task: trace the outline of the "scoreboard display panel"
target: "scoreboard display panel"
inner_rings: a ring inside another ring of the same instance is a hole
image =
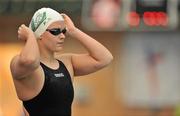
[[[145,30],[149,31],[168,30],[172,30],[177,28],[178,24],[178,1],[176,0],[131,0],[130,5],[129,11],[127,13],[127,23],[126,27],[127,27],[131,30]]]
[[[179,22],[178,18],[178,0],[83,0],[82,15],[82,26],[88,30],[93,31],[155,31],[172,30],[176,30],[178,26]]]

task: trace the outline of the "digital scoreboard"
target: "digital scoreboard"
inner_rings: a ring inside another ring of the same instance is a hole
[[[126,23],[125,27],[129,28],[131,30],[152,30],[169,30],[176,29],[178,25],[178,1],[176,0],[131,0],[130,5],[128,10],[126,20],[127,18],[125,25]]]
[[[178,0],[85,0],[83,1],[82,14],[82,25],[87,29],[91,31],[158,31],[169,30],[173,30],[177,29],[179,23],[178,22]]]

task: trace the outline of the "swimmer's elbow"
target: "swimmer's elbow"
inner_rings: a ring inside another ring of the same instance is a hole
[[[110,64],[113,60],[114,59],[112,55],[113,54],[109,54],[105,59],[100,62],[100,67],[105,67]]]
[[[20,57],[19,62],[20,64],[25,66],[33,68],[37,68],[39,66],[40,62],[40,60],[32,56],[33,57]]]

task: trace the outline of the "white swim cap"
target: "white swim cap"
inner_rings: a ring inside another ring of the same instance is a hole
[[[52,23],[56,21],[64,21],[63,17],[56,11],[50,8],[42,8],[38,10],[37,10],[34,14],[29,25],[29,27],[34,33],[36,38],[39,38],[46,30],[48,26]]]

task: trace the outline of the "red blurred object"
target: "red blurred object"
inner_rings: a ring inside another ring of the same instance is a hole
[[[127,19],[128,17],[127,21],[128,19],[128,23],[130,26],[137,27],[138,27],[140,23],[140,17],[138,13],[136,12],[131,12],[129,13]]]
[[[146,26],[152,26],[150,27],[156,26],[160,26],[164,27],[168,26],[168,17],[166,13],[164,12],[159,11],[161,12],[152,12],[148,11],[144,12],[144,13],[142,17],[142,18],[141,17],[140,14],[136,13],[138,12],[133,11],[129,13],[127,19],[129,26],[133,27],[137,27],[141,25],[140,24],[141,19],[144,20],[143,21]]]
[[[148,26],[167,26],[168,24],[168,18],[166,13],[164,12],[144,12],[143,17],[143,19],[144,23]]]

